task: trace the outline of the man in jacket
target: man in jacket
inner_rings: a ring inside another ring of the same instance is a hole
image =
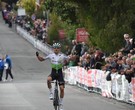
[[[13,80],[13,76],[11,71],[12,67],[12,63],[11,58],[9,55],[6,55],[5,58],[5,64],[7,64],[6,73],[6,82],[8,78],[8,76],[9,74],[11,78],[11,82]]]

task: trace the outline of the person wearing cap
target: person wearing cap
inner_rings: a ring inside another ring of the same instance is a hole
[[[64,62],[65,61],[70,59],[70,57],[66,56],[65,55],[61,53],[61,44],[59,43],[54,43],[53,46],[53,50],[54,52],[50,54],[45,57],[40,56],[38,52],[36,52],[36,55],[39,61],[43,61],[47,59],[50,59],[51,61],[51,68],[52,66],[51,74],[48,76],[47,81],[47,85],[49,89],[50,93],[49,97],[51,101],[53,98],[53,93],[52,89],[51,82],[52,81],[56,79],[59,81],[60,93],[60,110],[63,110],[63,106],[64,90],[64,77],[62,71],[62,69]]]

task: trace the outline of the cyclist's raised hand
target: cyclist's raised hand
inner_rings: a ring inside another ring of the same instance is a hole
[[[39,52],[36,52],[36,56],[38,57],[39,56]]]
[[[45,60],[41,55],[40,57],[39,52],[36,52],[36,55],[39,61],[44,61]]]

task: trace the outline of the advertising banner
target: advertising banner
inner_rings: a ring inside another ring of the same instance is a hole
[[[101,89],[102,87],[102,74],[103,74],[105,73],[101,70],[97,70],[96,78],[96,82],[94,83],[96,83],[96,87]]]
[[[92,87],[92,76],[91,78],[92,74],[92,70],[90,70],[92,69],[88,70],[87,77],[87,83],[85,84],[89,87]]]
[[[131,81],[132,85],[132,101],[135,102],[135,78],[132,78],[132,83]]]

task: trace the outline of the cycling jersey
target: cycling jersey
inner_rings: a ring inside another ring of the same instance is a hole
[[[57,69],[62,69],[63,64],[65,60],[66,60],[70,57],[63,55],[65,54],[59,53],[57,54],[54,53],[50,54],[43,59],[50,59],[51,61],[51,67],[54,69],[59,70]]]

